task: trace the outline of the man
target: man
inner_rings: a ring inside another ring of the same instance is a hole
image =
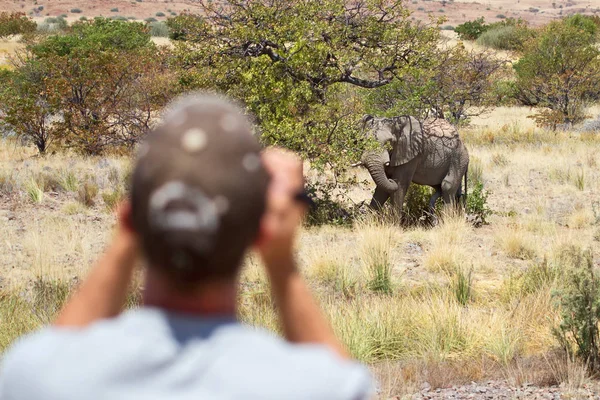
[[[371,395],[371,380],[365,368],[350,360],[319,309],[296,268],[293,255],[294,239],[306,208],[298,199],[304,185],[301,160],[281,150],[261,150],[248,122],[236,107],[212,95],[188,95],[176,102],[166,114],[161,125],[149,135],[141,148],[132,180],[131,199],[120,208],[116,235],[105,253],[58,316],[54,325],[20,340],[4,357],[0,386],[2,400],[137,399],[366,399]],[[245,252],[253,245],[263,259],[287,341],[259,329],[244,326],[236,321],[237,278]],[[146,263],[142,308],[121,313],[139,249]]]

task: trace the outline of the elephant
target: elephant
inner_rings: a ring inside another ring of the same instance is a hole
[[[380,145],[374,150],[366,150],[362,155],[360,164],[366,167],[376,185],[370,205],[373,209],[379,210],[391,196],[396,211],[401,212],[405,196],[411,183],[430,186],[436,190],[429,202],[430,211],[433,211],[437,199],[441,196],[445,204],[456,204],[462,197],[462,177],[466,191],[469,154],[455,127],[443,119],[426,119],[421,122],[413,116],[400,116],[388,118],[365,115],[363,119],[363,128],[365,135],[374,137]]]

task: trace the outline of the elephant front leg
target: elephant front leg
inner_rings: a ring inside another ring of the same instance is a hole
[[[398,190],[391,194],[393,207],[399,219],[402,215],[403,205],[406,194],[408,189],[408,185],[399,185],[399,186]]]
[[[370,208],[379,211],[382,209],[385,203],[389,198],[390,194],[382,188],[378,187],[376,187],[373,197],[370,204]]]

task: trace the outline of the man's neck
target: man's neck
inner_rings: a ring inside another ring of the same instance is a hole
[[[148,270],[146,275],[145,286],[143,294],[143,302],[145,306],[155,307],[178,313],[193,314],[199,316],[205,316],[210,317],[219,316],[236,317],[237,285],[235,281],[219,281],[201,284],[189,291],[183,292],[174,288],[163,278]]]

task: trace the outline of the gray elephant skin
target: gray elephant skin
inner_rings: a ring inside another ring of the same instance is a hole
[[[436,191],[430,200],[430,210],[434,207],[436,200],[441,196],[445,204],[455,204],[462,194],[462,180],[464,176],[466,190],[469,155],[455,127],[443,119],[427,119],[422,122],[411,116],[402,116],[387,118],[366,115],[363,119],[365,134],[373,136],[379,144],[378,149],[365,151],[360,162],[366,167],[375,183],[376,187],[371,203],[371,208],[380,209],[390,197],[396,210],[401,212],[405,196],[411,183],[432,186]]]

